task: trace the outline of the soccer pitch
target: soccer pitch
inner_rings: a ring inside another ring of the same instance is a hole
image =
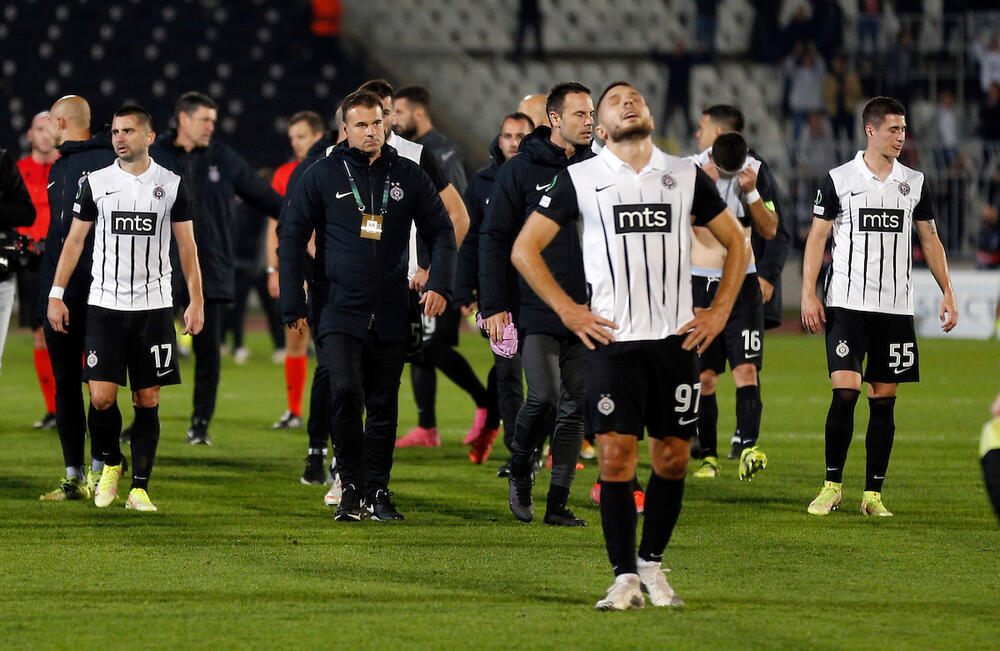
[[[921,340],[921,384],[902,386],[896,412],[896,442],[883,495],[895,518],[870,522],[857,513],[863,485],[866,400],[859,401],[841,511],[821,519],[805,514],[823,479],[823,429],[830,393],[821,338],[789,335],[769,336],[762,380],[764,407],[761,442],[770,465],[753,484],[736,481],[737,462],[724,460],[721,478],[687,481],[683,513],[663,561],[671,583],[688,606],[602,614],[592,608],[613,580],[602,543],[599,512],[586,498],[598,471],[593,460],[578,474],[569,506],[591,526],[569,530],[515,522],[506,505],[507,483],[494,475],[506,452],[499,441],[485,466],[472,466],[461,442],[473,415],[473,403],[440,375],[438,412],[443,448],[397,450],[391,488],[405,522],[338,523],[321,499],[326,489],[299,483],[307,441],[304,430],[272,432],[269,427],[285,408],[283,369],[269,362],[262,333],[249,339],[256,353],[244,367],[225,359],[211,446],[188,447],[184,437],[191,400],[192,363],[183,363],[184,386],[165,388],[161,405],[162,435],[149,493],[160,513],[127,513],[119,502],[100,512],[91,502],[39,503],[38,494],[54,488],[63,471],[56,432],[30,430],[44,409],[31,362],[30,337],[21,329],[10,336],[0,379],[0,642],[5,648],[64,648],[122,643],[138,647],[536,648],[597,649],[717,648],[997,648],[1000,629],[1000,530],[986,499],[976,453],[978,434],[1000,382],[995,342]],[[463,333],[461,347],[484,381],[490,354],[481,337]],[[727,375],[720,384],[720,444],[734,428],[732,383]],[[400,396],[400,433],[415,425],[416,414],[406,369]],[[536,483],[535,502],[542,511],[549,474],[543,470]],[[650,470],[644,462],[638,475],[644,484]],[[122,392],[123,417],[132,418]]]

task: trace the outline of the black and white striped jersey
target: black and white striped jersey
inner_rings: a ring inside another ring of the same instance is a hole
[[[690,259],[692,224],[705,225],[727,208],[711,178],[691,161],[668,155],[655,147],[649,162],[638,174],[605,146],[597,156],[570,166],[559,175],[540,200],[537,211],[564,226],[578,218],[585,273],[591,292],[591,311],[618,324],[614,336],[617,341],[657,340],[677,334],[678,328],[693,317]]]
[[[113,164],[91,173],[81,187],[73,206],[74,217],[95,223],[95,236],[89,304],[115,310],[130,311],[155,309],[172,306],[170,247],[171,230],[170,223],[189,220],[189,201],[181,177],[151,160],[149,168],[138,177],[121,169],[117,160]]]
[[[885,183],[868,168],[860,151],[853,160],[830,171],[817,191],[813,208],[814,217],[833,222],[832,264],[826,280],[826,305],[856,310],[907,315],[913,315],[912,266],[912,221],[934,220],[934,212],[924,175],[895,161]]]

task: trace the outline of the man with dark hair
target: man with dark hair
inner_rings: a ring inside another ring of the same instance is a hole
[[[190,444],[211,444],[208,428],[215,409],[221,361],[220,350],[225,305],[233,301],[234,271],[230,223],[234,195],[273,217],[281,211],[281,198],[231,147],[212,139],[218,114],[216,103],[206,95],[193,91],[182,94],[176,103],[177,128],[160,136],[150,149],[150,154],[156,162],[184,178],[192,197],[191,214],[203,280],[205,322],[202,331],[194,337],[195,375],[191,423],[186,436]],[[183,283],[175,282],[175,304],[187,303]],[[172,254],[173,265],[179,266],[179,260]]]
[[[91,433],[102,453],[105,464],[94,493],[95,505],[104,509],[115,500],[124,466],[119,442],[122,420],[117,404],[118,387],[130,379],[135,416],[131,444],[133,467],[131,487],[125,507],[139,511],[157,511],[147,492],[159,438],[158,406],[161,386],[180,383],[172,309],[170,242],[175,239],[191,302],[183,313],[184,333],[198,334],[203,322],[203,303],[197,251],[188,209],[189,203],[184,181],[149,158],[149,148],[155,137],[149,112],[135,105],[126,105],[117,111],[112,122],[112,141],[118,160],[110,166],[92,172],[81,186],[72,209],[74,218],[60,255],[48,295],[47,318],[54,331],[64,332],[71,316],[64,301],[66,286],[79,261],[87,235],[93,229],[102,245],[94,251],[87,314],[88,323],[84,377],[88,384],[91,403],[88,421]]]
[[[565,328],[585,346],[586,425],[599,439],[601,482],[600,508],[606,548],[616,579],[596,608],[606,611],[644,607],[643,586],[654,606],[679,606],[683,604],[667,581],[660,564],[681,510],[690,439],[695,436],[699,390],[696,348],[707,346],[723,328],[741,283],[747,260],[745,235],[708,176],[692,162],[665,154],[652,143],[654,123],[643,96],[629,84],[618,82],[602,95],[596,132],[607,144],[596,157],[569,166],[549,185],[518,236],[511,258],[526,282],[556,313]],[[692,301],[690,245],[693,224],[707,227],[728,251],[718,294],[710,307],[695,314]],[[570,230],[581,242],[586,281],[592,291],[588,302],[564,291],[543,257],[560,233]],[[631,492],[643,431],[648,432],[652,470],[646,492],[644,529],[636,554],[637,517]]]
[[[294,429],[302,426],[302,400],[307,374],[307,357],[309,336],[308,330],[304,333],[290,329],[286,336],[284,366],[286,385],[287,408],[278,421],[272,425],[272,429]],[[282,196],[286,195],[288,180],[293,171],[306,156],[311,147],[323,137],[323,119],[314,111],[300,111],[290,118],[287,133],[295,158],[277,168],[271,181],[271,187]],[[279,290],[277,247],[277,215],[274,219],[268,220],[267,245],[267,272],[269,293],[274,298],[278,298]],[[325,484],[327,480],[325,466],[322,462],[309,465],[302,477],[303,483]]]
[[[928,266],[943,294],[939,309],[943,332],[951,332],[959,319],[945,252],[937,233],[934,209],[925,175],[898,162],[907,130],[904,106],[890,97],[875,97],[867,103],[862,114],[868,145],[851,161],[831,170],[817,191],[813,209],[814,220],[806,243],[803,262],[802,325],[816,335],[825,328],[827,361],[833,392],[825,429],[826,481],[818,496],[809,504],[808,513],[823,517],[840,507],[844,466],[853,435],[854,411],[863,382],[867,382],[870,414],[866,438],[866,481],[860,508],[864,516],[892,517],[881,496],[895,432],[894,409],[899,382],[919,382],[919,361],[913,316],[914,302],[910,273],[912,266],[912,231],[915,226]],[[832,263],[826,282],[825,309],[818,299],[815,290],[826,241],[833,232]]]
[[[92,231],[84,241],[77,267],[64,286],[63,301],[69,313],[69,322],[62,332],[56,331],[44,318],[43,327],[56,385],[55,402],[56,423],[63,455],[66,474],[56,489],[40,496],[41,501],[79,500],[91,497],[104,467],[102,452],[92,436],[90,469],[85,468],[85,446],[87,435],[86,413],[81,390],[87,304],[92,279],[91,272],[94,236]],[[78,193],[91,172],[106,167],[116,161],[108,131],[92,134],[90,128],[91,117],[89,104],[81,96],[69,95],[57,100],[49,110],[49,126],[60,155],[53,164],[49,174],[48,189],[51,218],[40,272],[37,314],[43,318],[47,313],[48,297],[59,258],[73,220],[72,210]]]
[[[730,457],[739,459],[738,478],[750,480],[767,465],[766,454],[757,446],[763,409],[758,374],[763,362],[764,315],[762,289],[764,282],[758,279],[756,261],[752,256],[745,271],[746,276],[722,336],[714,340],[710,347],[701,350],[699,358],[701,391],[698,434],[703,462],[694,474],[695,478],[716,478],[720,473],[717,426],[718,408],[716,393],[719,374],[725,372],[727,361],[732,371],[736,392],[735,408],[737,425]],[[742,112],[734,106],[716,105],[705,110],[696,135],[702,151],[691,159],[712,179],[731,212],[736,215],[749,238],[755,231],[765,240],[771,240],[777,232],[776,191],[769,174],[762,174],[763,161],[752,155],[740,131],[744,124]],[[695,308],[702,309],[712,304],[725,261],[726,249],[705,228],[695,227],[691,250]]]
[[[455,186],[461,196],[466,190],[467,180],[462,155],[455,144],[434,128],[429,113],[431,98],[429,91],[421,85],[410,85],[398,89],[395,94],[394,110],[395,129],[401,136],[424,146],[431,150],[437,158],[446,179]]]
[[[36,211],[36,218],[31,226],[17,228],[18,232],[29,237],[33,251],[44,251],[44,242],[50,221],[50,211],[47,186],[50,169],[60,154],[55,146],[49,124],[48,110],[34,116],[27,134],[31,150],[29,154],[17,161],[17,166],[27,188]],[[18,323],[22,327],[30,328],[33,336],[34,364],[46,407],[45,415],[32,426],[36,429],[55,427],[55,384],[51,363],[44,336],[43,320],[37,312],[39,289],[39,271],[40,255],[31,256],[31,263],[20,268],[17,274],[17,287],[19,311]]]
[[[399,384],[410,331],[406,305],[408,244],[412,222],[431,251],[430,273],[421,303],[427,316],[439,316],[451,295],[455,261],[455,233],[429,177],[416,165],[385,144],[381,99],[369,91],[355,91],[341,103],[348,145],[334,148],[329,156],[316,162],[304,174],[293,191],[279,224],[281,297],[284,319],[291,327],[303,327],[307,313],[303,289],[305,248],[312,232],[318,233],[317,262],[329,283],[315,330],[330,378],[330,411],[343,492],[335,520],[360,521],[363,511],[375,520],[401,520],[388,491],[397,421]]]
[[[522,140],[518,155],[501,166],[480,228],[479,305],[487,334],[499,345],[505,328],[512,322],[517,326],[522,344],[521,356],[528,394],[517,416],[509,477],[508,505],[519,521],[530,522],[534,514],[532,495],[532,455],[551,430],[552,412],[557,413],[551,448],[553,467],[544,523],[559,526],[584,526],[586,522],[574,516],[567,506],[583,437],[583,345],[522,278],[513,284],[510,257],[513,243],[531,212],[559,173],[571,164],[594,156],[590,148],[594,122],[594,108],[589,89],[577,82],[564,82],[553,87],[547,100],[549,126],[539,126]],[[545,252],[545,258],[562,288],[581,304],[588,301],[579,240],[566,228]]]
[[[490,165],[478,171],[470,180],[465,197],[470,217],[469,234],[459,250],[455,294],[455,301],[463,307],[463,312],[474,314],[478,311],[479,263],[479,232],[500,167],[507,161],[517,155],[519,146],[525,137],[534,130],[534,122],[525,113],[515,112],[505,117],[501,122],[500,133],[490,145]],[[485,426],[495,436],[502,418],[504,425],[504,445],[512,451],[515,425],[518,411],[523,403],[523,383],[520,356],[515,354],[509,358],[494,352],[494,364],[489,373],[487,383],[488,405]],[[500,469],[499,476],[509,476],[509,460]],[[475,439],[467,437],[465,443],[475,445]],[[517,283],[516,276],[508,279],[509,284]]]

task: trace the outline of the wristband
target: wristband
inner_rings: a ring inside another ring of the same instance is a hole
[[[761,196],[757,189],[755,188],[749,192],[745,194],[745,198],[748,205],[752,204],[759,200],[760,200]]]
[[[266,269],[266,273],[269,274],[275,273],[279,270],[277,268],[272,266],[268,266]]]
[[[52,286],[48,295],[49,299],[57,299],[62,300],[65,292],[65,288],[57,286]]]

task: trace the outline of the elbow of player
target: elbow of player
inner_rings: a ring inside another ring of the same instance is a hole
[[[531,246],[519,238],[516,239],[512,248],[510,259],[517,270],[523,275],[530,265],[531,253]]]

